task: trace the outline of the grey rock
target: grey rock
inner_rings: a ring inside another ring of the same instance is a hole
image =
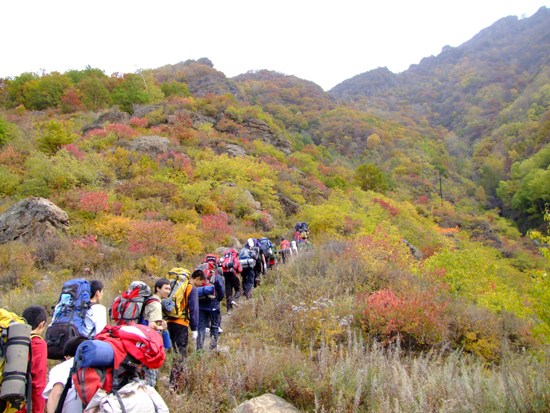
[[[247,154],[244,148],[238,145],[234,144],[227,143],[226,146],[226,152],[230,155],[236,157],[243,157]]]
[[[167,152],[169,150],[170,142],[168,138],[157,136],[142,136],[132,140],[128,145],[130,149],[136,151],[154,155]]]
[[[409,246],[410,251],[414,258],[418,259],[416,260],[421,260],[423,257],[423,253],[417,248],[408,241],[405,239],[403,239],[403,241],[408,248]]]
[[[0,245],[14,240],[35,241],[39,241],[58,236],[58,231],[65,231],[69,225],[69,220],[68,216],[65,212],[50,201],[46,199],[37,197],[30,197],[17,203],[0,215]]]
[[[263,395],[249,400],[236,407],[232,412],[235,413],[295,413],[301,411],[282,398],[270,393],[267,393]]]

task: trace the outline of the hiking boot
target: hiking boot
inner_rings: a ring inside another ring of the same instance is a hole
[[[237,307],[238,309],[239,305],[236,301],[231,301],[231,305],[234,307]]]
[[[218,330],[219,333],[222,333],[223,331],[221,327],[219,327]]]
[[[212,336],[210,343],[210,350],[215,350],[217,347],[217,338],[213,337]]]

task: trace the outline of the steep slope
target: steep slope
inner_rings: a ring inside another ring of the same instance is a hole
[[[439,55],[426,58],[403,73],[393,74],[386,69],[378,69],[358,75],[334,87],[329,93],[333,96],[346,101],[361,100],[369,103],[399,101],[398,108],[409,106],[414,107],[419,116],[427,115],[432,123],[443,126],[471,140],[475,141],[495,127],[501,111],[514,101],[531,83],[543,67],[548,66],[550,53],[550,9],[543,7],[530,18],[520,20],[512,16],[501,19],[459,47],[445,47]]]

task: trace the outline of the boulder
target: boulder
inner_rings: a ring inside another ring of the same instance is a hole
[[[41,241],[52,237],[56,237],[59,231],[65,231],[69,225],[69,220],[68,216],[65,212],[50,201],[46,199],[37,197],[30,197],[17,203],[0,215],[0,245],[14,240],[35,241]]]
[[[269,393],[263,395],[249,400],[236,407],[232,412],[235,413],[298,413],[301,411],[280,397]]]
[[[157,136],[142,136],[132,140],[128,145],[130,149],[135,151],[149,154],[156,155],[167,152],[169,150],[170,142],[168,138]]]

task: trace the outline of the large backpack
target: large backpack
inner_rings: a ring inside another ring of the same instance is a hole
[[[84,279],[74,279],[64,282],[57,304],[54,307],[54,311],[51,322],[46,331],[45,338],[47,345],[49,359],[63,360],[63,349],[66,342],[75,337],[82,335],[84,331],[87,310],[91,307],[91,290],[90,283]]]
[[[88,366],[85,359],[80,354],[88,343],[84,342],[79,347],[75,356],[75,363],[73,367],[72,380],[84,406],[88,404],[98,390],[102,389],[107,393],[121,388],[135,379],[144,379],[144,366],[153,369],[159,369],[166,359],[161,336],[154,330],[147,326],[136,324],[130,325],[107,326],[100,334],[96,335],[95,340],[107,342],[113,349],[113,361],[112,366],[106,366],[102,363]]]
[[[118,325],[123,325],[133,323],[143,324],[143,315],[146,305],[157,299],[152,297],[152,293],[150,287],[145,283],[141,281],[133,281],[130,285],[128,289],[115,299],[111,307],[111,319]]]
[[[262,252],[266,258],[273,256],[273,245],[271,241],[266,237],[262,237],[259,241],[260,245],[260,248]]]
[[[256,264],[256,259],[252,257],[252,253],[251,255],[252,250],[246,247],[241,249],[239,253],[239,258],[240,264],[243,269],[250,268],[254,268]]]
[[[27,400],[27,411],[31,412],[31,381],[29,357],[31,338],[31,326],[25,323],[25,320],[14,313],[4,309],[0,309],[0,382],[1,386],[0,395],[0,412],[17,412]]]
[[[224,254],[221,259],[221,267],[223,272],[225,273],[229,272],[238,273],[242,272],[242,268],[239,261],[239,257],[238,252],[233,248],[229,248],[231,249],[226,250]]]
[[[173,319],[184,318],[188,318],[187,309],[187,305],[185,293],[189,282],[190,274],[189,270],[177,266],[169,271],[166,278],[170,281],[171,292],[168,298],[162,300],[163,313],[169,318]]]

